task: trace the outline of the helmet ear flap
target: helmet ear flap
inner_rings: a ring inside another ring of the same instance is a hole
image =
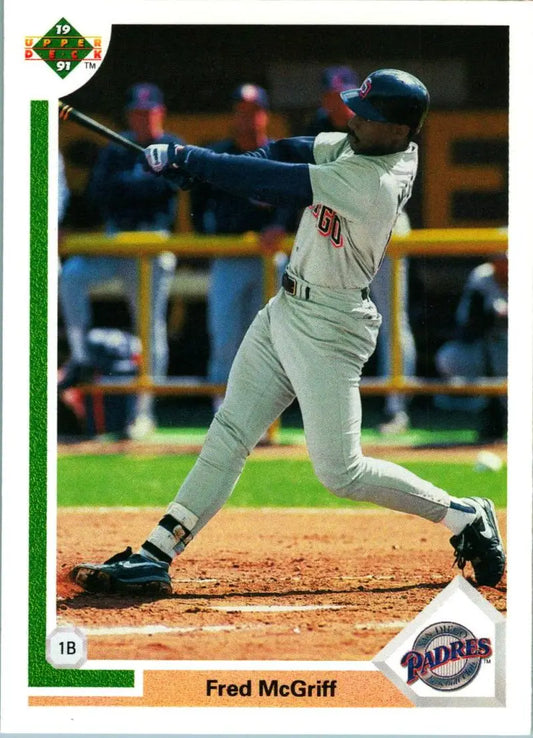
[[[427,117],[429,110],[429,94],[428,96],[428,104],[426,108],[423,112],[421,116],[417,127],[413,134],[413,135],[417,135],[419,133],[423,126]]]

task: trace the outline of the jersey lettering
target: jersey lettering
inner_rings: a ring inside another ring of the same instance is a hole
[[[330,208],[320,204],[309,207],[317,221],[317,227],[320,234],[328,239],[334,248],[340,248],[344,246],[344,242],[341,230],[341,222],[336,212]]]

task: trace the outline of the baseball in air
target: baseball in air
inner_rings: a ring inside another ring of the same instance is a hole
[[[488,451],[480,451],[476,458],[476,462],[474,467],[476,471],[499,471],[503,465],[502,459],[495,453]]]

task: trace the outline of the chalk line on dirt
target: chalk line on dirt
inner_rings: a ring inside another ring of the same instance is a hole
[[[79,625],[75,626],[83,631],[86,635],[95,636],[143,635],[152,635],[177,633],[181,634],[197,632],[215,633],[218,632],[232,632],[238,630],[242,630],[257,629],[252,625],[232,625],[228,624],[195,626],[168,626],[157,624],[148,624],[150,625],[132,626],[99,626],[95,627]]]
[[[227,605],[213,606],[209,609],[226,612],[256,612],[260,613],[277,612],[281,613],[286,612],[314,611],[321,610],[333,610],[344,609],[346,605],[322,604],[317,605],[231,605]]]
[[[197,632],[211,633],[259,630],[264,630],[269,626],[263,623],[259,624],[244,624],[203,625],[199,626],[169,626],[157,624],[151,624],[132,626],[99,626],[95,627],[79,625],[75,626],[89,636],[122,636],[155,635],[186,634]],[[355,631],[379,631],[400,630],[407,626],[410,621],[392,621],[383,623],[377,622],[355,623],[351,626]],[[58,618],[58,625],[71,625],[71,623]],[[309,606],[305,609],[313,608],[318,609],[314,606]]]

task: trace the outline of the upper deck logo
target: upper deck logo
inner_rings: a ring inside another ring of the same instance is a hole
[[[412,685],[419,679],[432,688],[441,691],[451,691],[460,689],[465,686],[477,676],[483,660],[492,657],[493,649],[489,638],[476,638],[469,629],[454,622],[439,622],[428,626],[416,637],[411,650],[404,654],[400,664],[407,669],[406,676],[408,685]]]
[[[102,61],[102,40],[100,36],[92,36],[84,37],[63,17],[45,34],[41,38],[26,36],[25,41],[25,59],[32,61],[43,61],[63,79],[83,61],[86,67],[94,70],[98,62]]]

